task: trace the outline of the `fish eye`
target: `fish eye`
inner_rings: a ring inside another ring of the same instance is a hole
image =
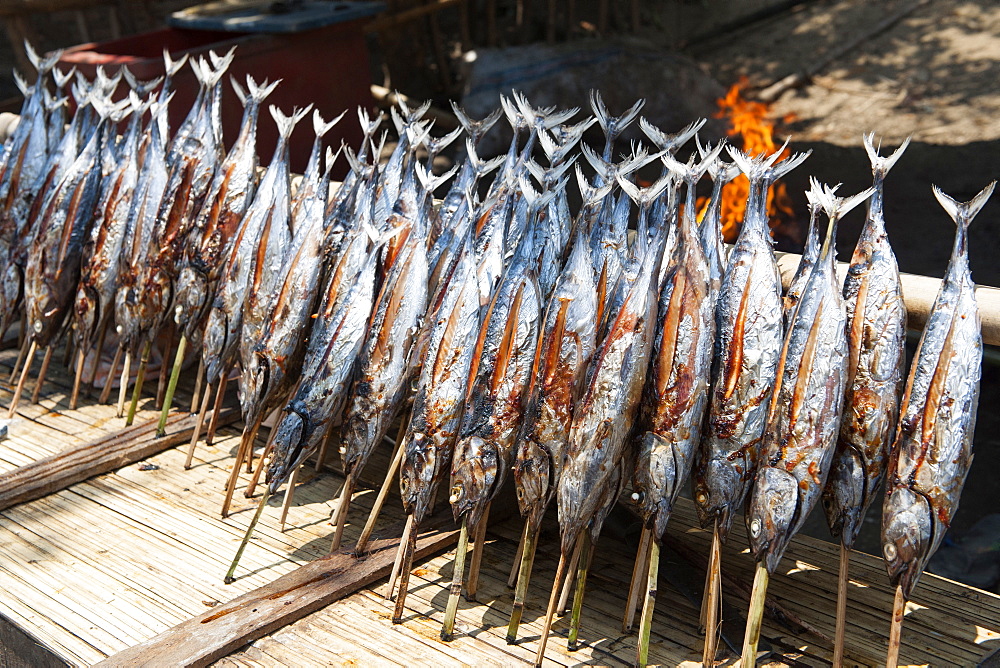
[[[753,519],[750,524],[750,532],[753,537],[757,537],[760,535],[762,527],[760,519]]]
[[[892,561],[896,558],[897,554],[897,549],[894,543],[888,542],[883,545],[883,552],[884,556],[887,561]]]
[[[632,500],[636,503],[641,503],[644,499],[645,495],[642,490],[635,490],[631,496]]]
[[[449,503],[453,504],[457,503],[461,496],[462,491],[462,487],[460,485],[456,485],[451,489],[451,494],[449,498]]]
[[[705,505],[708,501],[708,495],[703,492],[699,492],[696,497],[696,500],[699,505]]]

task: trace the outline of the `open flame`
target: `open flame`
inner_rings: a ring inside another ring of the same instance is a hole
[[[744,76],[717,102],[719,108],[714,117],[728,119],[730,127],[726,133],[731,137],[739,136],[742,142],[742,150],[747,154],[753,156],[763,153],[770,154],[779,149],[774,140],[774,122],[767,117],[770,107],[762,102],[745,99],[740,93],[749,83]],[[722,232],[728,243],[735,241],[743,221],[749,190],[749,180],[742,174],[723,187],[721,211]],[[794,227],[794,210],[784,184],[779,181],[770,188],[767,194],[767,205],[771,228],[781,228],[786,233],[797,236],[797,231]],[[780,159],[786,158],[792,152],[785,148],[782,152]],[[707,197],[704,202],[699,202],[699,213],[707,206]],[[792,120],[793,116],[789,115],[782,119],[785,123]]]

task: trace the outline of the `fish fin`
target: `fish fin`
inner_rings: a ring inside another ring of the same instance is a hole
[[[230,82],[238,99],[243,107],[247,107],[248,97],[247,91],[240,85],[235,77],[230,76]]]
[[[695,121],[673,134],[666,133],[643,117],[639,121],[640,128],[659,150],[674,153],[697,133],[706,123],[707,119],[703,118]]]
[[[278,79],[270,83],[266,78],[258,84],[250,75],[247,75],[246,82],[247,86],[246,93],[250,102],[259,105],[272,93],[282,80]],[[246,102],[242,103],[246,106]]]
[[[612,180],[614,173],[614,167],[613,163],[607,162],[592,148],[587,143],[581,144],[581,150],[586,160],[597,173],[605,180]]]
[[[346,113],[346,110],[328,123],[324,121],[318,110],[313,110],[313,120],[314,132],[317,138],[321,138],[339,122],[343,118]]]
[[[458,104],[452,101],[451,105],[460,125],[468,135],[473,144],[477,145],[481,139],[496,123],[499,119],[502,113],[502,108],[497,108],[486,117],[479,121],[471,118],[465,110],[461,108]]]
[[[430,195],[444,183],[454,176],[458,169],[459,165],[454,165],[450,170],[439,176],[434,176],[433,172],[429,172],[420,162],[415,162],[414,166],[417,177],[425,191]]]
[[[410,146],[410,152],[415,151],[417,147],[424,144],[429,139],[431,130],[435,122],[432,119],[427,121],[417,121],[407,124],[405,130],[409,136]]]
[[[324,166],[324,175],[328,174],[338,158],[345,148],[345,144],[343,142],[335,152],[331,146],[326,146]]]
[[[212,85],[218,82],[231,65],[235,57],[236,46],[232,46],[225,55],[220,56],[213,50],[209,50],[209,58],[214,69],[212,76],[214,80]]]
[[[936,185],[932,186],[933,192],[939,203],[958,226],[966,229],[992,195],[997,182],[994,180],[985,187],[974,197],[968,202],[960,203],[945,193]]]
[[[872,166],[873,172],[877,178],[883,178],[887,174],[902,155],[911,141],[911,137],[907,137],[898,148],[887,157],[880,157],[878,150],[874,145],[875,132],[871,132],[863,135],[863,144]]]
[[[46,57],[41,56],[34,48],[26,38],[23,43],[26,54],[30,62],[37,72],[40,77],[52,70],[58,61],[62,54],[62,50],[53,51]]]
[[[575,169],[578,186],[584,205],[602,200],[614,188],[614,182],[608,183],[600,187],[592,187],[584,175],[579,163],[575,163]]]
[[[295,127],[311,110],[313,105],[311,104],[303,108],[294,107],[291,115],[286,116],[276,105],[269,105],[269,111],[277,126],[280,138],[287,140],[292,133]]]
[[[673,180],[671,174],[668,173],[646,188],[641,188],[635,184],[629,181],[621,175],[617,175],[617,179],[619,184],[632,201],[638,204],[644,204],[654,201],[668,187]]]
[[[173,78],[189,60],[189,54],[185,53],[176,61],[173,60],[168,50],[164,47],[163,55],[166,77]]]
[[[841,198],[835,195],[836,187],[831,187],[824,184],[821,189],[811,189],[812,195],[811,201],[815,201],[824,211],[829,218],[838,220],[851,210],[864,201],[875,192],[875,188],[870,188],[855,195]]]
[[[639,99],[621,115],[616,117],[611,115],[606,106],[599,91],[591,88],[590,95],[590,102],[597,119],[608,140],[613,141],[619,137],[624,130],[635,121],[645,102],[644,98]]]
[[[72,79],[76,71],[76,67],[74,67],[64,73],[59,68],[53,68],[52,73],[57,89],[63,89]]]
[[[81,86],[79,82],[75,81],[71,86],[72,96],[78,107],[86,106],[91,103],[91,92],[88,88]]]
[[[812,150],[810,150],[800,153],[793,154],[769,168],[767,175],[765,179],[768,184],[773,183],[787,174],[802,164],[811,154]],[[775,154],[780,154],[780,151]]]
[[[560,129],[561,135],[558,139],[547,132],[539,132],[538,141],[550,164],[560,163],[564,161],[569,154],[580,141],[585,131],[598,120],[593,116],[573,126]]]
[[[411,110],[407,105],[400,94],[396,91],[397,104],[403,112],[405,119],[408,124],[420,121],[429,109],[432,101],[428,100]]]
[[[358,116],[364,137],[370,139],[374,134],[374,133],[382,122],[383,118],[382,114],[378,114],[372,119],[369,115],[367,110],[359,106],[358,109]]]
[[[12,71],[16,86],[24,97],[28,97],[31,93],[31,89],[25,78],[18,70],[14,69]]]
[[[395,107],[390,107],[390,115],[397,132],[397,136],[401,136],[404,134],[406,126],[404,119],[396,109]]]
[[[501,107],[511,127],[516,131],[525,127],[527,123],[518,109],[505,95],[500,95],[500,101]]]
[[[464,131],[461,125],[451,132],[439,138],[428,137],[425,142],[428,152],[432,155],[437,155],[454,142]]]

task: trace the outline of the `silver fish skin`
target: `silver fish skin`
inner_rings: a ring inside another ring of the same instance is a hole
[[[717,520],[720,537],[726,539],[734,516],[744,505],[759,462],[772,389],[775,381],[785,333],[782,311],[781,280],[772,246],[766,207],[766,190],[773,180],[801,164],[808,154],[799,154],[774,165],[780,153],[753,159],[731,148],[731,155],[749,179],[750,186],[745,218],[721,283],[715,306],[716,334],[709,405],[702,441],[697,451],[693,473],[693,494],[700,521],[706,528]]]
[[[404,511],[413,515],[415,523],[420,524],[432,510],[439,486],[449,475],[453,452],[463,413],[470,367],[475,354],[482,313],[470,235],[459,253],[458,260],[445,284],[440,304],[431,317],[429,340],[418,380],[411,418],[402,446],[404,454],[400,470],[400,488]]]
[[[186,337],[193,340],[204,323],[214,290],[227,257],[237,229],[256,192],[258,162],[256,148],[256,137],[260,106],[279,83],[264,81],[258,84],[248,75],[246,93],[233,80],[233,85],[244,104],[244,110],[240,132],[232,148],[219,166],[200,210],[192,225],[186,241],[185,257],[178,277],[175,296],[175,316]]]
[[[402,404],[409,387],[418,356],[416,352],[420,322],[426,310],[428,297],[427,286],[426,221],[416,221],[401,232],[403,243],[377,296],[364,347],[359,357],[357,378],[352,387],[342,430],[341,451],[345,472],[349,480],[356,480],[374,449],[381,442]]]
[[[368,238],[362,234],[355,234],[325,290],[317,317],[312,329],[303,366],[302,377],[310,380],[299,385],[276,427],[272,456],[265,478],[271,493],[276,492],[294,470],[315,451],[330,426],[338,417],[365,334],[374,299],[377,253],[368,250]]]
[[[71,308],[79,276],[83,245],[90,232],[99,193],[99,149],[103,132],[110,131],[107,108],[102,108],[99,128],[66,173],[53,194],[39,224],[25,268],[25,322],[29,328],[29,337],[40,347],[47,347],[53,342]]]
[[[958,227],[948,270],[937,295],[913,361],[903,397],[898,427],[890,456],[883,509],[881,534],[883,554],[891,583],[900,587],[907,600],[923,569],[943,539],[958,507],[960,494],[973,458],[972,451],[982,368],[981,324],[968,262],[968,226],[993,193],[995,180],[967,203],[958,203],[935,186],[934,195]]]
[[[846,199],[837,198],[829,188],[824,188],[820,201],[829,219],[826,241],[786,334],[765,430],[761,465],[757,472],[745,518],[747,526],[751,552],[771,573],[775,571],[791,538],[801,527],[820,497],[830,469],[838,433],[846,383],[848,351],[845,310],[835,267],[835,237],[837,221],[845,213],[868,197],[871,189]]]
[[[872,164],[875,191],[869,203],[868,214],[853,255],[844,286],[849,344],[846,396],[838,443],[823,499],[830,532],[848,548],[853,545],[868,507],[880,488],[895,429],[904,382],[906,313],[897,263],[887,236],[883,212],[883,179],[908,145],[908,140],[888,157],[880,158],[873,144],[874,132],[863,139]]]
[[[601,492],[615,484],[615,471],[624,456],[627,440],[639,405],[649,362],[657,311],[657,285],[654,277],[659,273],[663,242],[658,239],[647,248],[641,272],[633,284],[630,293],[615,318],[609,334],[601,342],[591,361],[586,388],[574,411],[565,461],[556,496],[560,529],[562,554],[568,555],[603,507],[606,494]]]
[[[633,474],[633,496],[646,527],[652,530],[653,540],[661,540],[678,494],[689,474],[701,436],[701,429],[707,404],[715,333],[714,302],[711,298],[711,270],[699,237],[695,214],[695,189],[699,180],[721,149],[721,144],[696,166],[693,159],[685,166],[666,156],[667,164],[678,180],[686,182],[687,194],[684,214],[681,218],[678,242],[669,259],[667,272],[660,291],[650,364],[645,383],[637,436],[638,449]]]
[[[215,382],[223,370],[235,363],[240,352],[240,343],[249,332],[244,332],[243,321],[251,288],[250,282],[257,273],[256,266],[261,248],[266,252],[267,244],[262,238],[264,227],[272,217],[272,208],[276,190],[281,189],[287,194],[289,178],[288,163],[288,140],[297,122],[306,114],[298,109],[288,118],[272,105],[269,109],[279,129],[279,138],[270,164],[262,179],[233,239],[229,257],[221,273],[216,295],[207,316],[203,351],[208,382]],[[282,223],[287,230],[288,210]]]
[[[574,410],[581,394],[585,374],[596,348],[594,324],[597,312],[597,294],[586,236],[580,229],[566,265],[559,277],[548,304],[531,375],[531,384],[522,427],[517,441],[514,474],[520,511],[533,529],[539,527],[545,510],[556,494],[569,439]]]
[[[710,270],[711,282],[711,292],[713,299],[717,296],[727,264],[727,252],[723,237],[721,219],[722,189],[740,173],[739,165],[719,159],[709,166],[707,172],[712,179],[713,189],[705,213],[699,226],[699,234]],[[710,143],[704,146],[697,142],[698,153],[704,160],[714,149]]]
[[[452,461],[449,500],[456,521],[464,520],[472,527],[478,523],[486,506],[503,485],[513,460],[516,434],[523,419],[523,409],[537,341],[541,308],[537,282],[530,268],[537,257],[530,236],[526,233],[483,318],[468,379],[468,386],[463,417]]]
[[[809,214],[809,222],[806,240],[801,258],[783,300],[783,305],[786,322],[790,321],[791,316],[801,297],[804,287],[819,256],[821,244],[817,222],[820,206],[811,194],[821,188],[814,177],[810,177],[811,189],[806,191]]]

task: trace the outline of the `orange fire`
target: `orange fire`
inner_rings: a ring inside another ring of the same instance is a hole
[[[748,85],[746,77],[741,77],[740,81],[733,85],[724,97],[717,101],[719,108],[715,117],[728,119],[730,127],[727,134],[731,137],[739,136],[742,141],[742,150],[749,155],[754,156],[762,153],[771,154],[779,148],[774,141],[774,121],[768,119],[769,104],[743,98],[740,91]],[[723,234],[727,242],[734,242],[742,223],[749,190],[749,180],[742,174],[723,187],[721,214]],[[794,213],[790,198],[783,183],[778,182],[769,189],[767,196],[767,204],[771,227],[775,228],[793,219]],[[782,152],[780,160],[786,158],[791,152],[787,148]],[[708,204],[699,201],[699,213]],[[789,116],[782,119],[787,122],[793,117]]]

